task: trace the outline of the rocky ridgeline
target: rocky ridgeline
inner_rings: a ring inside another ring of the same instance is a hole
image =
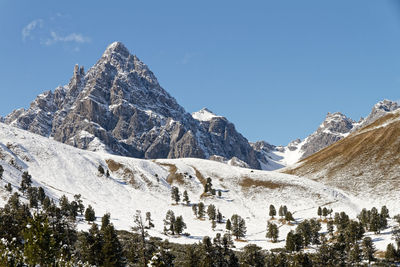
[[[75,66],[73,74],[69,84],[41,94],[33,101],[27,110],[21,109],[15,110],[2,120],[6,123],[36,133],[79,148],[93,150],[104,150],[111,153],[140,158],[179,158],[184,157],[207,158],[216,155],[229,159],[235,157],[245,162],[252,168],[260,168],[255,152],[244,137],[236,131],[234,125],[225,118],[220,116],[215,116],[207,120],[198,120],[194,118],[181,107],[173,97],[160,86],[155,76],[143,62],[129,52],[122,43],[116,42],[109,46],[96,64],[85,73],[83,67]]]

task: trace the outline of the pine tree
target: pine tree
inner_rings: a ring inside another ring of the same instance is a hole
[[[211,192],[212,190],[212,180],[209,176],[206,180],[206,182],[204,186],[204,193]]]
[[[365,260],[368,260],[369,263],[375,259],[374,256],[374,254],[376,250],[371,238],[369,237],[365,237],[362,242],[362,253]]]
[[[91,205],[89,205],[85,212],[85,219],[86,221],[91,222],[95,221],[96,218],[94,209],[93,209]]]
[[[24,254],[26,258],[27,263],[33,266],[37,265],[44,266],[49,266],[55,263],[56,244],[50,227],[46,216],[42,214],[36,215],[28,221],[28,226],[24,230],[23,234],[25,242],[24,245]]]
[[[0,179],[2,179],[4,171],[4,169],[2,165],[0,165]]]
[[[110,174],[108,168],[106,172],[106,177],[110,177]]]
[[[198,218],[203,218],[205,214],[205,206],[203,202],[201,202],[198,204],[198,208],[197,215],[198,213]]]
[[[180,198],[179,189],[177,187],[173,186],[171,192],[171,196],[172,200],[176,202],[177,205],[180,200]]]
[[[381,207],[381,215],[382,217],[388,219],[386,218],[390,218],[389,213],[389,211],[385,205]]]
[[[22,178],[20,187],[22,192],[24,193],[27,189],[27,188],[31,187],[32,182],[32,178],[30,174],[26,171],[22,174]]]
[[[321,218],[322,214],[322,210],[321,207],[318,207],[317,215]]]
[[[209,220],[215,220],[216,218],[216,209],[214,205],[212,204],[210,204],[207,209],[207,214],[209,218]]]
[[[193,204],[192,206],[192,210],[194,214],[195,217],[199,216],[198,215],[198,208],[197,204]]]
[[[11,183],[8,183],[5,187],[6,190],[11,193],[12,191],[12,187]]]
[[[279,230],[277,225],[273,223],[268,222],[267,229],[266,237],[271,239],[273,243],[277,242],[277,240],[279,236]]]
[[[188,194],[186,190],[183,192],[183,201],[187,204],[185,205],[189,206],[190,202]]]
[[[217,221],[213,220],[211,222],[211,227],[213,231],[215,230],[216,226],[216,222]]]
[[[301,247],[302,249],[303,239],[301,235],[300,234],[296,233],[295,233],[291,230],[287,235],[286,240],[286,244],[285,246],[286,250],[291,251],[300,251]]]
[[[283,206],[280,206],[279,208],[278,215],[282,218],[284,215],[283,210]]]
[[[294,221],[294,219],[291,212],[289,211],[288,210],[285,216],[285,220],[289,222],[292,221]]]
[[[273,220],[274,218],[274,217],[276,214],[276,210],[274,206],[274,205],[271,204],[269,208],[269,217],[270,215]]]
[[[104,175],[105,171],[103,167],[100,165],[99,164],[98,169],[99,174]]]
[[[334,225],[332,220],[329,220],[327,223],[327,230],[330,235],[333,236],[334,229]]]
[[[248,244],[250,245],[246,245],[243,249],[243,254],[241,255],[241,259],[240,261],[241,265],[246,266],[262,267],[265,266],[264,256],[262,252],[262,248],[254,244]]]
[[[238,239],[242,237],[245,237],[246,232],[246,228],[245,221],[243,218],[236,214],[235,214],[231,216],[232,228],[232,234]]]
[[[40,202],[40,203],[44,203],[43,202],[46,196],[44,189],[41,187],[39,187],[38,190],[38,195],[37,197]]]
[[[322,215],[326,218],[328,214],[328,210],[325,206],[322,210]]]
[[[123,255],[122,247],[118,239],[117,234],[113,225],[114,224],[109,224],[103,231],[104,243],[101,250],[103,257],[104,257],[103,266],[110,266],[115,267],[124,266],[123,257],[122,259]]]
[[[177,216],[175,222],[174,227],[176,234],[181,235],[184,229],[186,229],[186,224],[185,224],[182,216]]]
[[[311,242],[312,238],[312,230],[311,226],[310,221],[306,219],[299,224],[296,229],[296,233],[301,235],[303,239],[303,243],[304,247],[308,246]]]
[[[225,227],[228,232],[229,230],[229,233],[232,229],[232,225],[230,219],[227,219],[226,223],[226,227]]]
[[[390,262],[395,262],[399,257],[398,253],[395,248],[393,244],[391,243],[390,242],[387,246],[385,254],[385,259]]]
[[[146,212],[146,218],[145,220],[147,225],[146,226],[147,229],[150,229],[154,227],[153,220],[151,218],[151,214],[150,212]]]
[[[145,226],[143,220],[140,210],[136,210],[136,212],[134,216],[134,224],[135,226],[131,229],[136,233],[137,233],[140,239],[140,248],[142,260],[144,266],[147,266],[148,258],[147,260],[146,253],[146,238],[148,235],[147,231],[145,230]]]
[[[221,198],[222,197],[222,193],[221,190],[218,190],[218,197]]]
[[[101,231],[103,231],[110,223],[110,215],[111,217],[110,213],[105,213],[102,218],[101,225]]]
[[[218,210],[217,213],[217,221],[218,223],[222,223],[223,217],[222,213]]]
[[[83,201],[81,199],[81,194],[75,194],[74,197],[74,199],[78,205],[78,210],[81,215],[83,215],[83,213],[85,209],[83,203]]]
[[[168,232],[169,230],[173,236],[175,233],[175,225],[176,219],[173,211],[172,210],[168,210],[166,214],[166,216],[164,220],[164,225]]]

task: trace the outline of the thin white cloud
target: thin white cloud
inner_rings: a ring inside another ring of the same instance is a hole
[[[90,38],[77,33],[72,33],[64,36],[60,35],[54,31],[51,31],[50,34],[50,38],[48,38],[42,42],[44,44],[48,46],[49,46],[58,42],[66,42],[85,43],[90,42]]]
[[[32,33],[36,28],[42,28],[44,24],[44,21],[41,19],[37,19],[32,21],[28,24],[22,29],[22,40],[25,41],[28,37],[33,38]]]
[[[185,65],[188,64],[195,55],[194,53],[186,53],[182,59],[181,62],[181,64]]]

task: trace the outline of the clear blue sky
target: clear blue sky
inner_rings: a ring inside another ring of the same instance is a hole
[[[357,120],[368,113],[374,103],[384,98],[400,100],[400,1],[379,0],[339,0],[323,1],[319,0],[239,1],[151,1],[26,1],[0,0],[0,115],[4,115],[19,107],[26,107],[39,93],[67,83],[72,74],[73,66],[78,63],[87,69],[95,63],[109,43],[117,40],[123,42],[129,50],[143,60],[157,76],[161,84],[189,113],[207,107],[216,113],[225,116],[234,123],[239,131],[251,141],[263,139],[274,144],[285,144],[298,137],[303,138],[316,129],[328,112],[340,111]]]

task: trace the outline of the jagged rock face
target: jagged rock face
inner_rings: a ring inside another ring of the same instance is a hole
[[[374,105],[374,106],[371,111],[371,112],[366,118],[361,120],[360,123],[355,126],[352,130],[352,132],[353,132],[376,121],[378,119],[384,116],[389,112],[396,111],[399,107],[398,103],[390,100],[384,99],[386,100],[381,101]]]
[[[328,113],[325,120],[313,134],[308,137],[306,142],[301,148],[304,152],[301,158],[305,158],[334,143],[346,136],[350,132],[354,125],[355,121],[338,112],[334,113]]]
[[[188,157],[207,158],[211,155],[218,155],[228,158],[236,157],[245,162],[254,168],[260,168],[255,153],[244,137],[237,133],[233,125],[224,118],[217,116],[208,122],[198,121],[185,111],[159,84],[155,76],[143,62],[129,52],[123,44],[116,42],[109,46],[96,64],[85,74],[84,69],[75,66],[73,76],[68,85],[56,88],[53,92],[49,91],[38,96],[28,110],[19,109],[8,115],[3,121],[9,124],[45,136],[51,137],[58,141],[84,149],[96,150],[103,149],[111,153],[141,158],[171,158]]]

